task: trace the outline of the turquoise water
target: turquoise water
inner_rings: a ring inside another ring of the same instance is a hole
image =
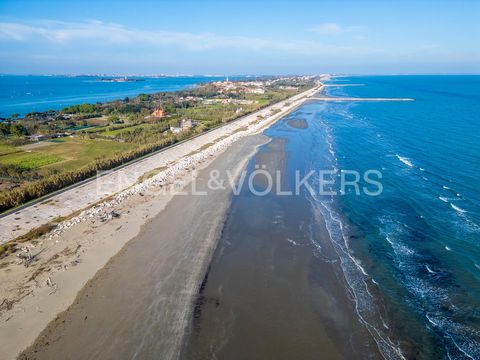
[[[6,117],[15,113],[23,115],[29,112],[36,111],[57,110],[73,104],[100,102],[121,99],[127,96],[135,96],[141,93],[151,93],[163,91],[172,91],[181,90],[202,82],[206,82],[224,80],[224,77],[206,76],[182,77],[141,78],[145,81],[131,82],[101,82],[97,77],[80,76],[76,77],[58,76],[28,76],[0,75],[0,117]],[[240,77],[229,77],[233,80],[240,79]]]
[[[306,169],[349,169],[363,172],[370,169],[381,170],[383,191],[380,196],[356,195],[352,187],[342,196],[311,196],[311,204],[325,216],[330,234],[337,247],[346,279],[361,318],[386,354],[394,354],[396,348],[409,358],[448,359],[480,359],[480,94],[480,76],[384,76],[339,78],[331,82],[340,84],[357,83],[365,86],[327,88],[330,95],[360,97],[413,97],[415,102],[311,103],[290,117],[307,119],[310,129],[304,140],[311,147],[301,150],[305,155]],[[379,294],[380,302],[373,302],[374,292]],[[275,127],[269,133],[275,137]]]

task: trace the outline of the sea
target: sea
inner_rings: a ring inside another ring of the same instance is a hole
[[[0,117],[7,117],[17,113],[22,116],[27,113],[37,111],[58,110],[74,104],[102,102],[132,97],[142,93],[150,93],[183,90],[204,82],[223,81],[226,77],[220,76],[186,76],[152,77],[131,77],[142,81],[111,82],[100,80],[109,79],[113,77],[89,76],[46,76],[24,75],[0,75]],[[236,76],[228,78],[234,80],[245,79],[245,76]]]
[[[331,194],[305,189],[296,197],[271,192],[261,197],[247,189],[234,196],[222,235],[198,298],[184,358],[318,358],[324,355],[330,358],[434,359],[480,359],[480,92],[480,76],[362,76],[333,78],[326,89],[326,95],[339,97],[410,98],[415,101],[383,102],[333,102],[309,101],[264,132],[273,140],[262,147],[247,167],[247,174],[272,167],[282,172],[281,185],[292,190],[298,172],[303,175],[314,172],[309,181],[314,189],[321,180],[333,182],[330,186]],[[359,191],[352,185],[342,185],[342,178],[351,180],[354,173],[360,174]],[[363,176],[371,170],[380,184],[373,189]],[[259,189],[267,189],[266,181],[259,182]],[[335,284],[344,287],[343,296]]]
[[[408,342],[427,359],[480,359],[480,95],[477,90],[480,85],[480,76],[391,76],[343,78],[338,83],[356,83],[364,86],[330,88],[329,95],[360,97],[399,97],[414,98],[414,102],[313,104],[312,121],[317,121],[321,130],[319,134],[329,144],[330,160],[338,169],[352,169],[363,172],[374,168],[382,173],[383,193],[378,196],[358,196],[350,192],[331,201],[320,201],[333,241],[339,241],[364,267],[357,266],[365,281],[369,279],[376,284],[387,306],[387,314],[391,324],[396,324],[399,340]],[[352,241],[344,240],[353,233],[356,237]]]

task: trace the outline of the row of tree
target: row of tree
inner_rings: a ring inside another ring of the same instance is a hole
[[[0,122],[0,136],[6,136],[11,135],[18,136],[27,135],[28,131],[26,127],[21,124],[13,122]]]
[[[34,181],[6,191],[0,192],[0,212],[2,212],[30,201],[46,195],[52,192],[73,184],[93,176],[99,171],[108,170],[154,151],[159,150],[180,140],[184,137],[171,135],[165,137],[160,141],[126,152],[117,153],[113,156],[109,158],[97,159],[86,166],[73,171],[56,174],[51,175],[40,180]]]

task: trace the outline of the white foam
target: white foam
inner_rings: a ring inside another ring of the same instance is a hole
[[[301,244],[299,244],[292,239],[288,238],[287,237],[287,241],[293,245],[295,246],[299,246]]]
[[[437,273],[431,269],[428,265],[425,265],[426,268],[429,273],[433,274]]]
[[[450,202],[451,207],[455,210],[461,213],[466,213],[467,211],[451,203]]]
[[[450,202],[449,201],[449,199],[441,196],[437,197],[442,201],[446,203]]]
[[[349,292],[352,296],[359,319],[365,326],[373,337],[385,359],[405,359],[399,347],[391,340],[387,334],[380,330],[383,326],[377,319],[379,313],[372,295],[368,290],[367,279],[371,279],[359,261],[352,254],[349,249],[348,237],[345,233],[344,225],[339,216],[331,206],[325,201],[321,201],[314,195],[308,200],[313,200],[320,215],[325,223],[335,250],[339,258],[348,287]]]
[[[413,164],[408,158],[400,156],[401,155],[396,154],[396,156],[401,162],[410,167],[411,167],[415,166]]]
[[[454,338],[451,335],[449,336],[456,348],[460,350],[464,355],[470,359],[474,360],[476,359],[461,347],[458,345]]]
[[[427,319],[432,325],[437,326],[438,326],[438,323],[431,319],[428,315],[427,313],[426,316]]]
[[[451,248],[447,246],[445,246],[445,248],[447,251],[451,251]]]
[[[450,188],[446,186],[442,186],[442,188],[446,190],[450,190]]]
[[[393,241],[390,239],[388,235],[387,234],[386,239],[391,245],[394,245]]]

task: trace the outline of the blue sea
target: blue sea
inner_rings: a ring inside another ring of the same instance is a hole
[[[322,213],[342,264],[344,275],[359,315],[387,357],[396,357],[399,351],[407,358],[446,359],[480,359],[480,92],[480,76],[369,76],[334,78],[330,84],[363,84],[359,86],[327,88],[327,94],[342,97],[397,97],[414,98],[414,102],[356,102],[312,103],[301,108],[292,118],[305,118],[308,122],[310,131],[303,134],[305,162],[310,169],[356,170],[361,173],[373,169],[381,172],[383,191],[379,196],[356,195],[353,188],[348,188],[342,196],[311,196],[311,204]]]
[[[100,102],[121,99],[127,96],[132,97],[142,93],[152,93],[164,91],[174,91],[186,89],[200,83],[224,80],[224,77],[214,76],[196,76],[162,77],[155,78],[147,77],[141,77],[145,81],[127,82],[107,82],[99,81],[102,77],[84,76],[38,76],[0,75],[0,117],[6,117],[16,113],[23,115],[29,112],[37,111],[56,110],[75,104]],[[246,77],[230,77],[231,80],[241,79]]]

